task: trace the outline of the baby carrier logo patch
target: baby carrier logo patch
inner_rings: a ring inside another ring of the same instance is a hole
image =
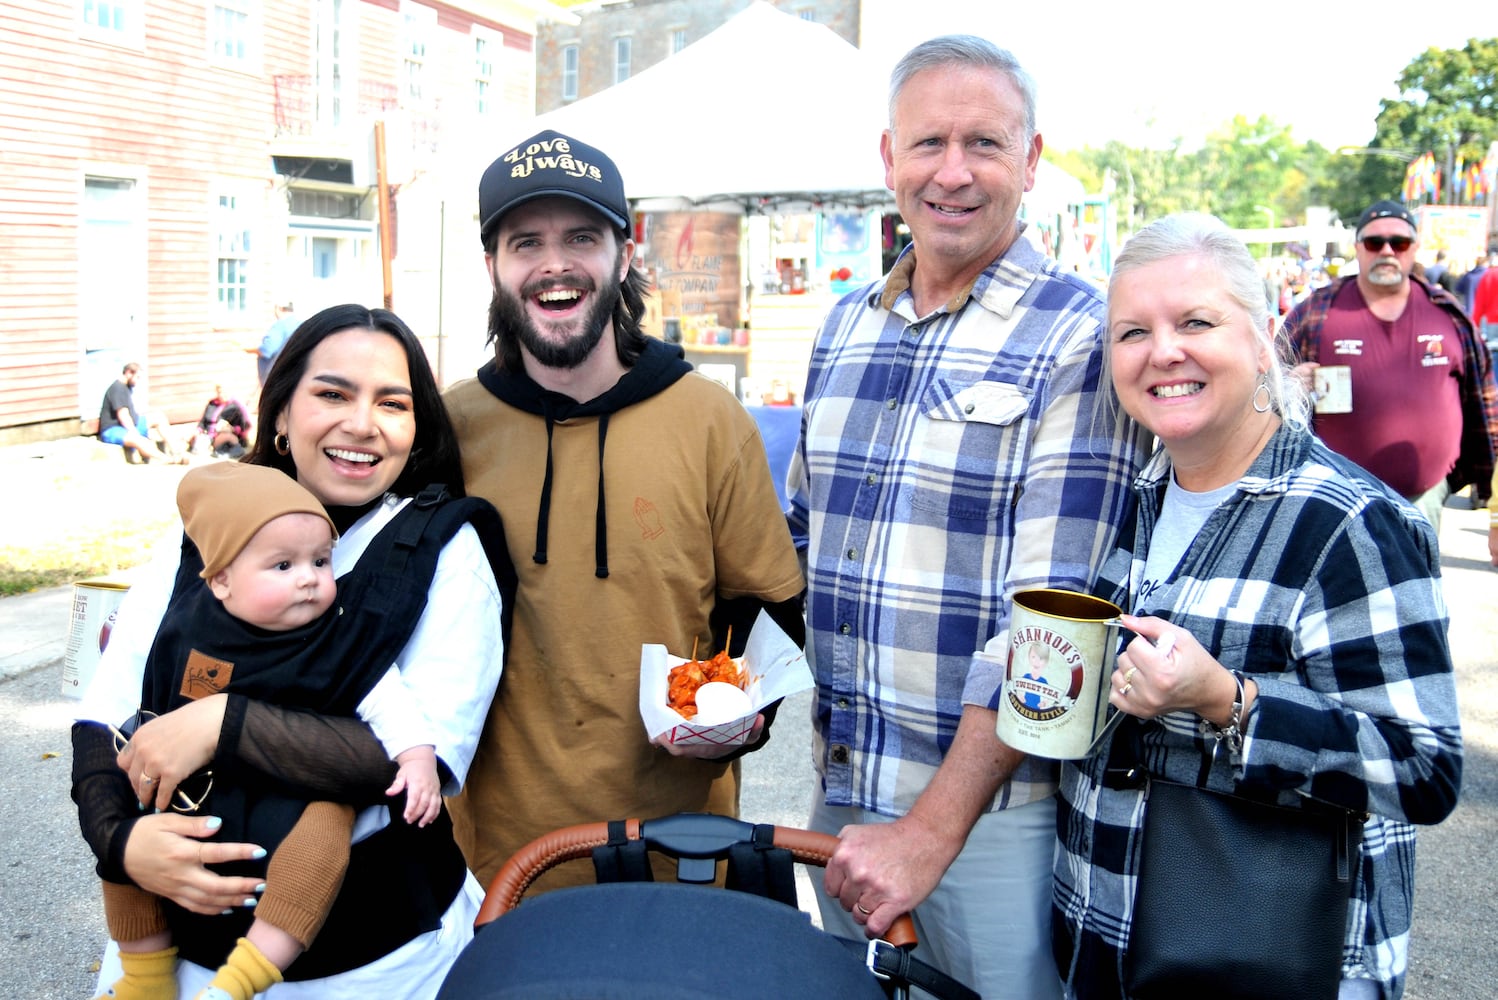
[[[1023,718],[1036,722],[1050,722],[1062,717],[1074,706],[1081,691],[1085,675],[1085,662],[1080,650],[1066,637],[1040,627],[1028,627],[1019,630],[1012,639],[1005,695],[1013,711]]]
[[[190,651],[180,690],[182,696],[194,700],[221,692],[229,685],[234,668],[233,663],[209,656],[195,649]]]

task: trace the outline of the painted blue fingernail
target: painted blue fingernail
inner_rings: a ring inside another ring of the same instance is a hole
[[[254,891],[257,895],[262,894],[266,889],[266,883],[260,883],[255,887]]]
[[[222,911],[220,915],[226,916],[231,915],[235,912],[231,909],[226,909]]]
[[[258,860],[266,857],[267,853],[265,849],[257,847],[252,854],[251,858]]]
[[[210,830],[216,830],[220,828],[222,824],[222,819],[219,817],[213,816],[207,818],[207,825]]]
[[[258,901],[254,898],[246,898],[243,905],[247,908],[252,908],[256,907]]]

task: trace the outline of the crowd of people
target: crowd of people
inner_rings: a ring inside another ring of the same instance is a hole
[[[432,996],[471,935],[481,889],[513,852],[540,835],[577,823],[688,812],[737,813],[740,760],[771,736],[776,707],[763,710],[740,748],[649,741],[636,714],[641,644],[737,652],[762,611],[805,649],[814,681],[811,829],[838,836],[818,894],[823,928],[844,938],[881,937],[902,913],[914,917],[919,955],[987,998],[1126,998],[1136,988],[1131,943],[1152,779],[1301,810],[1319,803],[1360,817],[1338,956],[1325,971],[1344,1000],[1400,997],[1408,964],[1417,824],[1439,823],[1457,803],[1463,756],[1436,541],[1440,505],[1452,489],[1491,489],[1498,410],[1490,355],[1466,309],[1414,270],[1414,223],[1397,203],[1374,204],[1358,222],[1358,271],[1282,304],[1240,240],[1211,216],[1173,215],[1142,229],[1120,253],[1107,294],[1032,248],[1018,213],[1043,149],[1032,80],[1010,52],[961,34],[919,43],[894,68],[881,150],[888,183],[913,238],[885,275],[836,303],[816,334],[791,467],[771,470],[755,423],[739,403],[640,327],[646,305],[623,178],[606,152],[551,131],[498,155],[479,183],[479,235],[491,292],[487,335],[495,357],[441,393],[417,338],[394,313],[349,304],[321,310],[290,330],[264,374],[256,419],[228,426],[245,455],[183,477],[181,539],[132,586],[74,725],[74,798],[103,883],[110,941],[99,977],[101,998]],[[1118,724],[1086,759],[1060,761],[1015,751],[996,736],[1016,593],[1041,587],[1094,594],[1123,608],[1124,638],[1103,669]],[[593,881],[586,863],[555,868],[533,892]],[[1216,995],[1234,996],[1230,973],[1207,971]],[[1241,898],[1272,917],[1281,900]],[[146,433],[127,405],[116,420]]]

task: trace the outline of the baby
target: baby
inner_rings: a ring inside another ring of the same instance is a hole
[[[307,681],[324,668],[341,679],[364,666],[355,662],[359,643],[347,642],[344,662],[330,664],[318,637],[341,618],[330,555],[337,535],[331,519],[312,494],[276,468],[220,462],[191,470],[181,480],[177,496],[186,534],[199,553],[206,588],[181,574],[152,653],[142,702],[163,703],[151,694],[153,679],[170,676],[176,703],[220,692],[247,693],[278,703],[277,692],[308,708]],[[198,1000],[246,1000],[282,981],[284,971],[310,944],[326,919],[347,867],[354,816],[352,805],[309,801],[271,855],[256,917]],[[162,901],[136,886],[103,883],[106,920],[120,950],[124,975],[103,995],[121,1000],[176,1000],[175,948]],[[438,817],[442,803],[434,744],[406,745],[392,756],[400,767],[387,795],[406,793],[404,820],[426,826]],[[393,667],[371,681],[357,710],[390,750],[390,734],[420,732],[424,722]],[[222,784],[214,789],[209,773],[207,787],[196,794],[184,787],[163,790],[177,811],[246,812],[265,807],[265,799]],[[300,650],[317,663],[301,670],[296,658]],[[296,685],[276,675],[295,670]],[[142,794],[162,802],[154,787]],[[184,567],[197,565],[184,556]]]

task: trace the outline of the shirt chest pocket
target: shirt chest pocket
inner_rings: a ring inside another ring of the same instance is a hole
[[[1010,504],[1023,464],[1023,449],[1030,432],[1031,396],[1021,386],[997,381],[961,382],[939,378],[924,392],[910,450],[910,499],[913,509],[947,519],[992,519]]]

